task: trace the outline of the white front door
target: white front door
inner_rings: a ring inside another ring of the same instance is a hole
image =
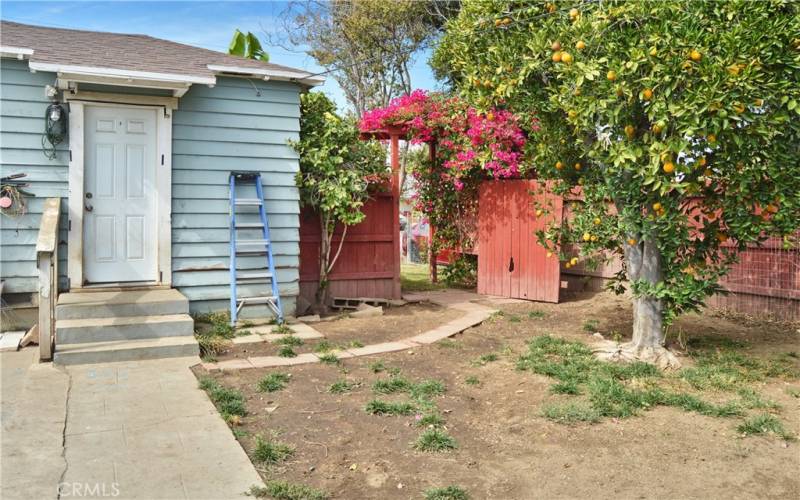
[[[124,107],[104,107],[86,105],[85,118],[84,217],[83,221],[84,235],[83,245],[84,279],[87,283],[152,282],[157,280],[157,254],[158,230],[156,222],[157,193],[156,188],[156,110]]]

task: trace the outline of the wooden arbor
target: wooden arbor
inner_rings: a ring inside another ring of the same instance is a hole
[[[396,271],[398,277],[400,272],[400,246],[399,235],[400,231],[399,220],[400,213],[399,209],[401,190],[399,173],[400,167],[399,140],[408,140],[408,128],[401,126],[392,126],[383,129],[361,133],[361,139],[369,139],[388,140],[390,144],[390,164],[392,169],[391,184],[391,189],[393,201],[393,233],[397,239],[395,243],[395,250],[398,254],[396,260]],[[428,250],[430,279],[435,284],[438,280],[437,273],[436,254],[433,250],[434,227],[429,223],[429,240]],[[431,162],[435,161],[436,146],[435,142],[428,143]]]

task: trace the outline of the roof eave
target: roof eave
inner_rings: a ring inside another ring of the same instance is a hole
[[[216,85],[216,78],[212,76],[191,75],[168,73],[137,71],[124,69],[100,67],[77,66],[54,63],[46,63],[30,61],[28,66],[31,70],[73,75],[84,77],[94,77],[110,79],[117,79],[123,82],[127,80],[136,80],[150,82],[160,82],[173,85],[199,84]]]
[[[29,59],[32,54],[34,53],[33,49],[28,48],[8,46],[4,46],[0,45],[0,57],[7,58],[15,58],[20,60]]]
[[[325,81],[325,77],[305,72],[301,72],[263,68],[251,68],[223,65],[210,65],[206,67],[214,73],[218,75],[222,74],[230,76],[247,76],[260,78],[264,80],[272,80],[293,82],[302,84],[308,86],[317,86],[322,85]]]

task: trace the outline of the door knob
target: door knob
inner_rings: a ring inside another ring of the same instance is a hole
[[[93,206],[89,205],[85,205],[85,210],[88,212],[92,212],[93,210]]]

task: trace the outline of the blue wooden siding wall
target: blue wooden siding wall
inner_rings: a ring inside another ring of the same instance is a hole
[[[219,77],[216,87],[195,86],[181,99],[173,117],[173,198],[172,231],[173,285],[189,298],[194,311],[223,310],[227,308],[229,295],[228,173],[234,170],[261,171],[283,304],[286,314],[294,314],[296,297],[299,292],[299,198],[294,179],[299,167],[296,154],[286,142],[297,138],[299,129],[299,87],[289,83]],[[26,171],[31,184],[28,190],[37,196],[27,200],[27,215],[14,219],[0,216],[0,260],[7,293],[35,292],[36,288],[35,244],[44,197],[63,197],[60,241],[62,287],[66,286],[66,207],[68,192],[68,145],[62,145],[55,160],[46,159],[40,147],[44,113],[48,102],[44,95],[44,86],[55,82],[55,74],[30,72],[25,61],[3,59],[0,68],[0,167],[3,175]],[[267,288],[263,285],[248,285],[241,290],[248,295],[265,295]],[[264,257],[243,258],[241,264],[255,267]],[[249,308],[249,315],[266,315],[266,308]]]
[[[51,73],[30,73],[26,62],[12,59],[2,59],[0,63],[0,176],[27,172],[31,186],[24,189],[36,196],[26,199],[26,213],[20,217],[12,218],[0,215],[0,274],[4,283],[3,293],[24,293],[36,291],[38,282],[35,249],[44,197],[62,197],[62,215],[60,227],[59,241],[67,242],[66,210],[68,191],[68,153],[66,144],[59,145],[55,160],[48,159],[42,152],[42,138],[45,110],[49,103],[44,94],[45,85],[54,85],[55,75]],[[62,287],[66,287],[66,243],[59,245],[59,261]]]
[[[173,114],[173,284],[190,299],[194,310],[221,310],[228,307],[229,291],[228,257],[229,253],[228,202],[228,175],[232,170],[261,171],[283,305],[287,314],[294,314],[296,297],[299,291],[299,195],[294,180],[299,167],[297,154],[286,142],[299,136],[299,88],[294,84],[235,78],[218,78],[216,87],[194,86],[179,101],[179,109]],[[268,295],[267,288],[264,284],[242,286],[243,295]],[[241,265],[254,267],[266,261],[261,256],[239,259]],[[266,309],[248,308],[251,315],[266,315]],[[245,191],[238,196],[249,196]]]

